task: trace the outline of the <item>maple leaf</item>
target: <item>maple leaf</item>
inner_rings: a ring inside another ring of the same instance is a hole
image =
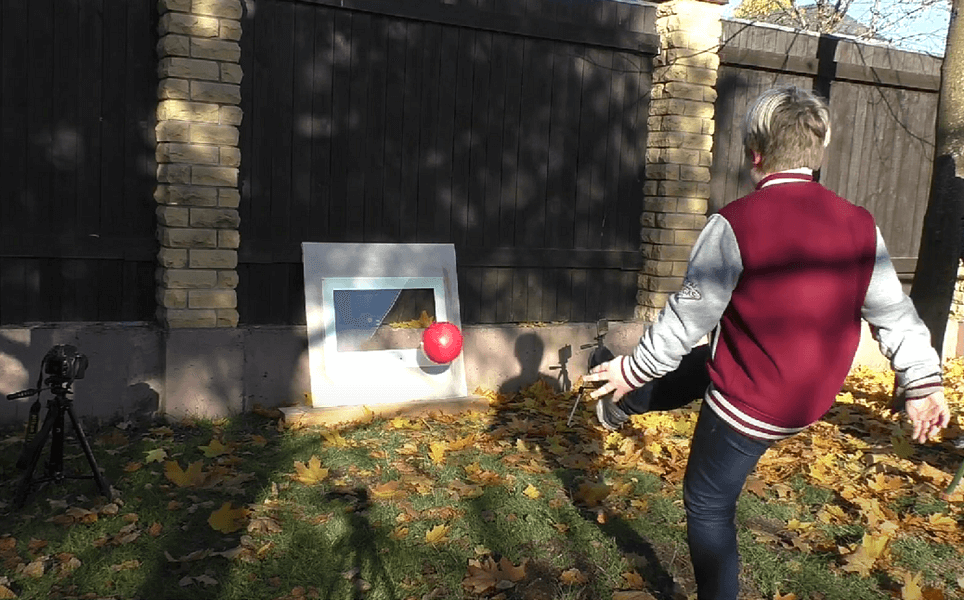
[[[430,446],[429,455],[434,465],[442,465],[445,461],[445,453],[448,448],[448,444],[444,442],[431,442]]]
[[[133,570],[139,568],[141,563],[137,560],[128,560],[121,563],[109,566],[110,571],[117,572],[129,570]]]
[[[168,457],[165,449],[161,448],[157,448],[146,452],[145,463],[161,462]]]
[[[40,578],[44,575],[45,567],[44,569],[45,559],[38,559],[20,568],[17,569],[20,574],[36,579]]]
[[[389,421],[390,426],[395,429],[419,430],[423,428],[423,423],[404,417],[395,417]]]
[[[745,485],[745,489],[750,492],[761,498],[765,498],[766,494],[767,486],[764,480],[757,478],[748,478]]]
[[[321,435],[329,446],[340,447],[349,447],[349,442],[342,437],[339,431],[335,430],[336,431],[323,431]]]
[[[598,506],[610,493],[610,487],[602,483],[582,482],[577,490],[574,494],[575,499],[590,508]]]
[[[529,484],[527,488],[522,493],[533,500],[538,499],[541,495],[540,490],[531,484]]]
[[[644,588],[645,584],[644,578],[636,571],[622,573],[622,577],[624,582],[624,586],[632,590],[640,590]]]
[[[213,458],[230,452],[230,448],[222,443],[219,439],[214,438],[207,446],[200,446],[198,447],[204,454],[208,458]]]
[[[565,571],[560,574],[560,581],[568,585],[580,585],[588,582],[588,577],[579,570],[575,568],[572,568]]]
[[[862,543],[850,554],[844,557],[844,565],[841,567],[844,571],[856,573],[863,577],[868,577],[875,563],[884,553],[890,537],[886,535],[876,535],[868,533],[863,536]]]
[[[920,572],[915,575],[908,573],[903,573],[903,585],[901,589],[901,600],[923,600],[923,594],[920,585],[922,574]]]
[[[528,559],[524,559],[518,567],[514,566],[505,556],[497,563],[490,557],[486,557],[483,561],[468,559],[468,574],[462,582],[463,587],[476,594],[484,594],[497,589],[501,590],[510,588],[525,577],[525,569]]]
[[[454,451],[460,451],[474,446],[476,442],[476,434],[472,434],[461,438],[457,439],[449,443],[448,446],[449,450]]]
[[[244,527],[249,511],[243,508],[233,509],[230,502],[225,502],[219,509],[211,514],[208,519],[209,525],[214,529],[223,533],[231,533]]]
[[[178,461],[168,461],[164,463],[165,465],[165,477],[179,487],[191,487],[196,486],[203,482],[204,476],[202,470],[202,462],[198,461],[191,463],[186,471],[182,470]]]
[[[454,480],[449,485],[449,490],[456,496],[463,499],[477,498],[485,493],[482,487],[477,485],[468,484],[460,480]]]
[[[797,600],[797,595],[792,593],[785,595],[783,595],[776,591],[773,597],[773,600]]]
[[[322,468],[320,459],[316,456],[312,455],[307,464],[298,461],[294,461],[294,467],[298,473],[292,476],[295,480],[308,485],[318,483],[325,480],[329,474],[329,468]]]
[[[425,533],[425,540],[431,544],[436,544],[449,541],[447,535],[450,530],[450,527],[443,525],[437,525]]]
[[[399,489],[400,483],[398,480],[392,481],[372,487],[371,490],[373,497],[381,499],[390,499],[402,497],[405,495],[404,490]]]
[[[915,449],[907,437],[902,433],[891,437],[891,441],[896,455],[901,458],[907,459],[914,455]]]

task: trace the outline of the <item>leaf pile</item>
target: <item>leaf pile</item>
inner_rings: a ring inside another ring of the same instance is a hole
[[[5,534],[0,534],[0,598],[162,597],[283,599],[333,597],[424,599],[449,598],[508,600],[543,598],[642,600],[685,597],[695,591],[687,560],[681,490],[697,408],[636,416],[619,432],[608,433],[596,424],[592,403],[578,380],[571,391],[559,392],[545,379],[511,395],[478,389],[490,401],[488,412],[379,418],[369,411],[361,421],[328,428],[287,428],[253,415],[245,428],[232,429],[229,422],[175,424],[150,428],[138,437],[116,427],[95,436],[95,453],[106,456],[109,477],[121,493],[111,502],[70,493],[61,500],[39,496],[23,515],[1,506]],[[964,456],[954,443],[962,437],[960,409],[964,406],[964,360],[946,364],[946,392],[955,417],[941,438],[924,445],[910,443],[902,417],[889,409],[893,374],[854,368],[831,411],[820,422],[768,451],[747,483],[738,514],[750,598],[857,598],[851,589],[908,600],[961,597],[964,584],[963,490],[942,494]],[[779,556],[779,571],[766,571],[754,555]],[[579,403],[571,426],[566,423],[574,403]],[[833,584],[806,582],[817,574]]]

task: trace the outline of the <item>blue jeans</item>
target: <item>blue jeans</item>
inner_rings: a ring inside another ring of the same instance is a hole
[[[772,443],[753,439],[740,434],[723,421],[704,403],[701,408],[692,441],[683,487],[684,504],[687,516],[687,538],[697,583],[699,600],[736,600],[739,588],[739,559],[735,518],[737,500],[748,476]]]
[[[735,521],[736,503],[748,476],[772,443],[746,437],[732,428],[703,403],[693,437],[683,486],[684,504],[687,516],[687,538],[697,583],[699,600],[736,600],[739,586],[739,559]],[[709,357],[709,346],[699,346],[687,355],[676,370],[623,398],[619,405],[629,414],[676,409],[702,398],[709,384],[706,362]]]

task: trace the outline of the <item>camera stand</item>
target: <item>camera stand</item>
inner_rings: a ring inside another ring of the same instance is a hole
[[[101,493],[108,499],[113,498],[110,485],[100,472],[83,430],[75,415],[72,406],[70,383],[57,382],[50,377],[47,381],[54,396],[47,401],[47,410],[43,424],[35,437],[25,444],[16,466],[24,471],[13,498],[14,506],[18,508],[23,505],[32,487],[48,482],[62,483],[67,479],[94,479]],[[81,447],[92,470],[92,475],[65,475],[63,463],[65,416],[69,416],[72,424],[75,436]],[[33,474],[47,441],[52,436],[45,476],[34,479]]]

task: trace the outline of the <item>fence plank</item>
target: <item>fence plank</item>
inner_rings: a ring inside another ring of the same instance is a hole
[[[407,32],[405,58],[405,87],[402,99],[403,105],[403,123],[400,192],[401,197],[399,215],[399,240],[415,239],[417,234],[419,151],[421,144],[421,136],[425,133],[420,127],[420,91],[424,87],[423,72],[420,65],[425,26],[411,21],[406,26]]]
[[[0,158],[0,178],[10,191],[4,202],[0,202],[0,231],[6,237],[25,230],[25,224],[28,213],[29,195],[26,179],[27,171],[27,121],[26,116],[30,98],[23,82],[27,80],[28,66],[27,57],[29,50],[26,38],[29,29],[25,3],[15,3],[9,6],[5,6],[0,24],[0,97],[0,131],[3,137],[4,152]],[[12,286],[13,274],[6,286]]]
[[[401,239],[401,223],[404,217],[401,212],[402,202],[402,161],[404,141],[404,116],[405,78],[404,63],[407,50],[407,24],[395,21],[387,23],[386,32],[388,41],[386,61],[391,61],[387,69],[385,119],[385,144],[382,231],[386,241]]]
[[[294,4],[292,8],[292,55],[293,59],[291,108],[292,114],[291,145],[291,178],[287,230],[295,239],[308,240],[310,235],[312,192],[313,160],[312,153],[315,138],[318,134],[313,111],[315,85],[325,85],[315,77],[316,54],[315,10],[303,4]]]
[[[474,193],[469,189],[472,183],[471,162],[473,139],[473,117],[475,100],[473,86],[476,67],[475,52],[477,32],[459,28],[455,42],[456,48],[453,56],[443,50],[443,57],[454,56],[450,61],[443,58],[442,75],[440,81],[441,87],[449,87],[448,82],[454,87],[454,109],[451,114],[453,118],[445,129],[446,137],[440,140],[438,151],[443,158],[450,157],[451,165],[440,178],[437,194],[436,221],[436,241],[449,240],[458,245],[466,244],[469,224],[470,200]],[[457,63],[454,77],[450,79],[445,76],[445,63]]]
[[[496,94],[488,93],[491,88],[492,34],[488,32],[476,32],[472,58],[473,69],[471,122],[470,126],[471,140],[467,172],[459,194],[466,199],[465,210],[460,219],[464,233],[461,237],[465,244],[471,246],[483,246],[485,242],[486,217],[489,211],[488,202],[488,145],[489,133],[493,128],[489,120],[492,114],[488,105],[495,102]]]
[[[334,130],[332,138],[332,166],[331,207],[329,211],[328,241],[344,242],[352,239],[349,234],[349,212],[353,204],[349,194],[349,177],[345,176],[351,167],[351,158],[349,147],[351,138],[359,133],[353,129],[351,117],[352,99],[350,92],[350,86],[352,79],[352,14],[334,10],[331,17],[334,22],[334,38],[335,42],[332,79],[332,115]]]
[[[384,242],[388,240],[383,228],[385,159],[385,148],[387,143],[385,109],[388,100],[386,96],[387,72],[389,65],[387,25],[387,18],[373,15],[369,29],[369,42],[372,47],[368,55],[369,72],[368,127],[364,138],[367,148],[365,165],[364,220],[365,241]]]
[[[450,36],[458,36],[458,31],[444,29],[438,25],[430,24],[425,27],[421,68],[425,78],[421,88],[420,117],[421,133],[419,150],[418,181],[417,230],[416,239],[423,242],[435,242],[443,239],[448,232],[440,230],[443,222],[447,224],[450,218],[451,206],[442,206],[438,201],[439,171],[428,159],[434,153],[441,152],[441,145],[447,143],[441,136],[446,136],[450,141],[454,135],[442,124],[453,117],[448,103],[451,91],[447,84],[452,79],[445,79],[439,68],[445,68],[453,61],[441,59],[443,48],[449,48]],[[450,162],[444,168],[451,168]]]
[[[505,39],[507,46],[507,62],[505,96],[505,114],[503,126],[502,187],[498,246],[513,246],[516,242],[516,221],[519,217],[519,175],[521,168],[523,64],[526,43],[522,38],[509,37]]]
[[[508,149],[504,146],[505,136],[504,129],[507,116],[507,99],[505,90],[508,83],[508,62],[515,58],[508,56],[508,41],[499,35],[493,35],[489,43],[489,96],[487,121],[486,158],[484,166],[484,206],[481,239],[477,240],[478,244],[484,247],[494,247],[500,243],[500,219],[503,207],[510,199],[505,192],[503,158]]]

